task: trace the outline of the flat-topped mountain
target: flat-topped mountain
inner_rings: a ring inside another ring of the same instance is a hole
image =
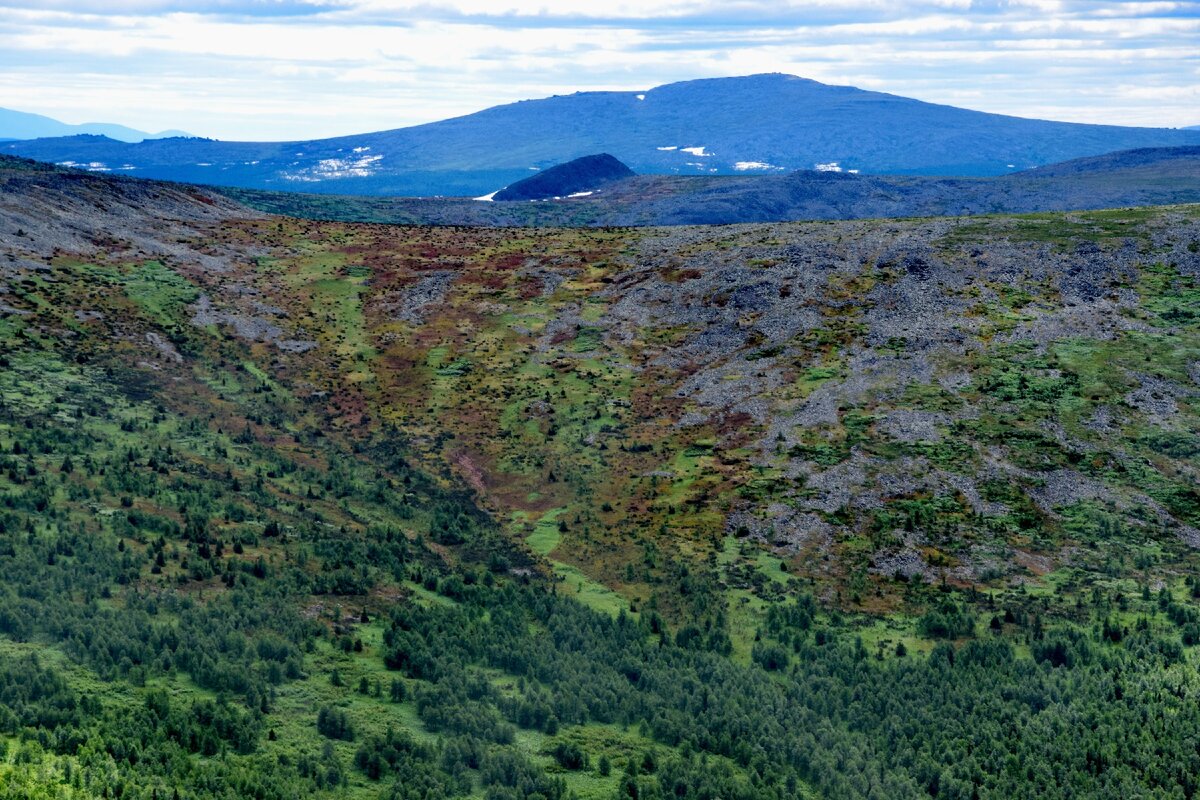
[[[228,186],[342,194],[480,196],[529,176],[531,169],[544,169],[588,154],[609,153],[639,174],[682,175],[774,174],[806,169],[884,174],[999,175],[1064,160],[1131,148],[1200,145],[1200,132],[1051,122],[984,113],[779,74],[677,82],[641,92],[586,92],[497,106],[467,116],[401,129],[311,141],[283,142],[226,142],[179,138],[128,144],[101,137],[73,137],[1,144],[2,151],[52,162],[73,162],[97,170],[121,171],[140,176]]]

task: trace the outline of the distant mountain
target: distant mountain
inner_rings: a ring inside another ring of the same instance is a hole
[[[0,108],[0,140],[29,140],[38,138],[71,136],[79,134],[87,134],[98,135],[122,142],[134,143],[149,139],[158,139],[176,136],[190,136],[186,132],[172,130],[155,133],[148,133],[117,124],[99,123],[88,123],[77,125],[66,124],[46,116],[3,108]]]
[[[1200,144],[1200,131],[1117,127],[1031,120],[972,111],[847,87],[832,86],[788,75],[770,74],[675,83],[642,92],[590,92],[515,103],[444,121],[390,131],[303,142],[265,143],[172,139],[125,144],[101,137],[76,137],[1,144],[0,150],[45,161],[89,164],[94,169],[122,169],[139,176],[219,185],[338,194],[479,196],[516,182],[531,172],[589,154],[607,152],[640,174],[679,175],[781,174],[803,168],[879,174],[999,175],[1050,163],[1124,149]]]
[[[558,165],[517,182],[496,193],[493,199],[499,201],[532,200],[588,195],[610,183],[634,176],[634,172],[616,158],[606,153],[586,156]]]

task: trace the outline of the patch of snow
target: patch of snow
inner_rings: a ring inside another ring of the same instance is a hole
[[[133,170],[137,168],[133,165],[125,164],[118,168],[120,170]]]
[[[819,172],[842,172],[842,169],[838,162],[819,163],[814,165],[814,169]]]
[[[474,200],[486,202],[494,202],[494,196],[500,191],[498,190],[485,195],[473,198]]]
[[[532,171],[540,171],[540,168],[535,166],[530,166],[528,169]]]
[[[589,196],[595,193],[592,191],[584,191],[570,194],[566,197],[571,198],[576,198]]]
[[[314,166],[292,173],[284,173],[283,177],[287,180],[309,182],[313,182],[328,179],[340,179],[354,177],[368,177],[376,173],[375,165],[383,159],[382,155],[360,155],[356,158],[339,158],[322,159]]]
[[[94,161],[88,163],[85,167],[87,171],[98,172],[103,172],[112,171],[105,164],[104,162]]]
[[[700,157],[710,157],[714,155],[712,152],[706,152],[705,146],[696,146],[694,147],[687,147],[681,148],[681,152],[688,153]]]
[[[370,150],[372,148],[369,146],[361,146],[353,148],[353,153],[360,153],[365,152]]]
[[[859,174],[860,170],[856,169],[851,169],[846,171],[850,174]]]
[[[197,162],[196,165],[197,166],[203,167],[212,166],[212,162]]]
[[[1013,164],[1006,164],[1007,168],[1011,168],[1009,169],[1015,168],[1015,165]]]
[[[660,151],[673,151],[679,148],[676,146],[666,146],[664,147],[657,147],[656,149]]]
[[[739,161],[734,164],[734,169],[738,171],[755,170],[763,170],[767,169],[780,170],[785,169],[766,162],[756,161]]]
[[[642,101],[644,101],[646,96],[645,94],[639,94],[635,96],[637,100]]]

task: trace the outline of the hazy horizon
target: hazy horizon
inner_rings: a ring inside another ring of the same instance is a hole
[[[1200,125],[1200,2],[1086,2],[1071,0],[910,0],[888,4],[877,0],[718,4],[686,0],[609,4],[601,16],[582,3],[548,4],[539,0],[454,0],[426,3],[409,0],[0,0],[0,105],[71,123],[110,122],[148,131],[175,129],[226,140],[282,140],[318,138],[432,122],[513,101],[584,91],[639,91],[682,80],[778,72],[987,112],[1063,121],[1156,127]]]

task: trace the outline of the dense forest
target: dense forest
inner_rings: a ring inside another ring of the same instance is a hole
[[[728,629],[669,628],[658,615],[599,614],[539,578],[512,579],[496,557],[506,546],[465,498],[447,496],[396,461],[384,476],[329,448],[329,477],[276,459],[258,444],[241,444],[246,463],[264,469],[261,484],[203,468],[168,440],[112,450],[88,434],[102,425],[146,430],[109,407],[79,407],[79,413],[6,417],[3,585],[0,601],[0,728],[6,736],[6,780],[10,797],[290,797],[354,789],[400,798],[563,798],[601,786],[613,798],[962,797],[1191,797],[1196,790],[1198,709],[1193,652],[1200,616],[1188,592],[1094,593],[1061,615],[1047,599],[1029,595],[963,597],[954,591],[924,586],[930,609],[916,627],[933,649],[867,648],[853,621],[802,593],[771,606],[747,664],[731,658]],[[312,497],[309,524],[284,528],[272,519],[281,507],[272,483],[285,474]],[[330,497],[344,508],[394,518],[396,527],[340,528],[317,510]],[[283,698],[310,683],[321,703],[300,710]],[[401,500],[377,497],[380,479],[408,487]],[[195,422],[175,420],[199,442],[209,438]],[[438,538],[457,541],[450,557],[434,549]],[[385,605],[374,592],[386,586],[402,592]],[[112,514],[81,513],[113,501]]]

